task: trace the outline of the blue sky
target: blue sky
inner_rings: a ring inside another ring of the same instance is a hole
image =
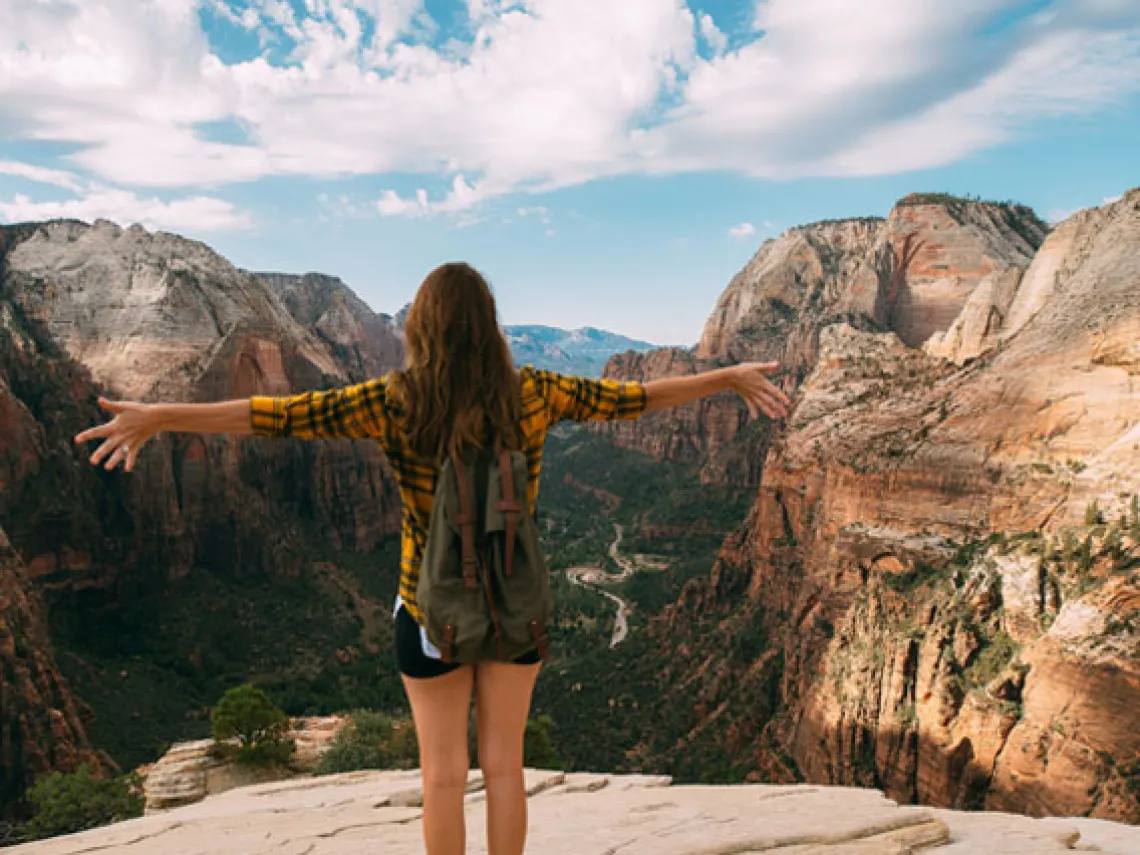
[[[442,261],[464,258],[483,269],[496,289],[504,322],[599,326],[658,343],[693,343],[719,292],[764,240],[793,225],[825,218],[887,213],[896,198],[918,189],[1024,201],[1052,220],[1140,185],[1140,5],[1133,0],[957,0],[954,4],[900,0],[744,0],[695,3],[669,0],[47,0],[0,4],[0,222],[67,216],[141,223],[205,240],[241,267],[293,271],[317,270],[342,276],[378,311],[394,311],[409,300],[425,272]]]

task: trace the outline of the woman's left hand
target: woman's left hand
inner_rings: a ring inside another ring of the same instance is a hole
[[[104,440],[89,460],[95,466],[105,459],[104,469],[112,470],[125,461],[124,471],[133,471],[141,447],[161,430],[158,412],[152,405],[132,402],[114,402],[100,397],[98,405],[115,416],[111,421],[84,431],[75,437],[76,444],[96,439]]]
[[[772,419],[786,418],[791,401],[785,392],[769,380],[767,375],[774,373],[780,368],[777,362],[758,363],[753,362],[735,365],[728,369],[731,387],[745,402],[752,417],[756,418],[762,412]]]

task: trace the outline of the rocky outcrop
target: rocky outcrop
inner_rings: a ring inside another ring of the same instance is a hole
[[[296,321],[309,329],[329,347],[337,361],[354,383],[381,376],[402,365],[404,349],[402,339],[391,316],[375,313],[339,278],[313,273],[294,275],[278,273],[258,273],[280,298]]]
[[[1140,306],[1140,195],[1140,190],[1060,226],[1044,247],[1054,274],[1048,295],[1039,297],[1037,274],[1024,278],[1032,293],[1014,295],[1009,316],[1021,325],[1000,347],[961,367],[907,344],[894,332],[870,332],[839,323],[821,331],[817,365],[800,389],[795,410],[767,456],[756,505],[744,532],[729,540],[709,579],[688,584],[678,603],[662,612],[651,632],[671,652],[668,685],[695,689],[696,714],[687,737],[672,750],[742,751],[765,778],[884,787],[892,797],[938,805],[1140,820],[1139,743],[1129,710],[1140,707],[1140,519],[1133,496],[1140,496],[1140,399],[1131,377]],[[740,650],[742,638],[764,640],[741,662],[709,659],[723,650]]]
[[[257,783],[265,783],[312,773],[323,755],[346,723],[344,716],[293,718],[286,738],[295,742],[295,751],[286,767],[243,767],[213,750],[215,743],[209,739],[175,744],[156,762],[140,769],[148,814],[198,802],[209,796]]]
[[[639,448],[661,459],[690,462],[700,466],[702,481],[733,486],[748,486],[758,483],[763,454],[771,429],[769,422],[750,422],[746,409],[734,395],[726,393],[669,411],[649,414],[636,421],[605,423],[592,428],[611,437],[618,446]],[[662,377],[690,374],[711,367],[711,363],[681,349],[660,349],[644,354],[631,352],[612,358],[606,366],[605,377],[645,382]]]
[[[56,667],[40,600],[19,557],[12,548],[4,531],[0,528],[0,672],[3,678],[0,682],[0,808],[18,801],[36,776],[55,770],[72,771],[83,762],[99,772],[110,765],[89,744],[76,700]]]
[[[693,352],[670,350],[614,358],[606,368],[607,376],[648,380],[743,361],[776,361],[782,366],[778,381],[792,393],[818,363],[821,330],[839,322],[864,331],[895,332],[904,344],[916,347],[926,343],[931,352],[959,361],[995,346],[1021,276],[1045,235],[1044,225],[1025,207],[915,194],[900,201],[886,219],[868,218],[825,222],[791,229],[764,244],[722,293]],[[705,480],[736,485],[758,485],[770,431],[766,425],[746,429],[747,413],[731,396],[651,416],[638,424],[598,427],[613,434],[617,442],[668,459],[699,459]]]
[[[672,787],[668,778],[527,770],[528,847],[541,853],[587,855],[620,852],[660,855],[703,855],[778,851],[798,855],[906,855],[915,851],[977,855],[1045,855],[1079,849],[1127,855],[1140,850],[1140,831],[1132,827],[1083,819],[1038,820],[999,814],[975,814],[901,807],[872,790],[788,786]],[[71,855],[106,849],[130,855],[236,855],[271,848],[322,855],[376,848],[397,855],[422,852],[422,795],[418,772],[362,772],[309,780],[252,786],[233,790],[190,806],[12,850],[15,855]],[[469,778],[466,801],[467,838],[479,845],[485,838],[483,780],[476,771]]]
[[[910,255],[904,278],[887,302],[887,325],[909,346],[916,347],[928,343],[933,351],[958,361],[976,355],[992,346],[1022,275],[1047,234],[1045,226],[1030,209],[1018,205],[968,201],[935,195],[915,194],[900,200],[888,219],[888,238],[901,258],[905,247]]]
[[[95,381],[110,394],[128,399],[190,399],[197,381],[221,355],[235,358],[241,340],[253,337],[286,346],[286,353],[276,357],[276,364],[256,363],[269,388],[285,385],[285,360],[304,373],[308,384],[319,383],[324,375],[337,376],[340,369],[330,355],[299,326],[258,279],[235,268],[203,244],[166,233],[151,234],[138,226],[125,229],[104,220],[90,225],[69,221],[58,222],[8,230],[4,291],[30,321],[38,322],[74,361],[87,367]],[[209,389],[227,395],[226,388]]]
[[[170,235],[99,223],[59,222],[5,230],[0,307],[8,321],[0,334],[0,377],[40,429],[18,433],[2,455],[18,463],[24,478],[12,481],[1,502],[11,536],[35,576],[68,585],[113,585],[133,568],[158,567],[175,579],[199,564],[239,572],[296,572],[298,526],[288,524],[289,512],[319,525],[339,547],[366,551],[397,529],[399,505],[394,483],[379,448],[360,443],[240,442],[226,438],[165,435],[142,454],[135,478],[104,476],[83,463],[83,451],[70,442],[74,433],[104,418],[94,405],[95,392],[153,400],[217,400],[254,394],[280,394],[348,382],[348,372],[322,342],[292,318],[261,279],[239,271],[201,244]],[[270,528],[270,505],[282,512]]]

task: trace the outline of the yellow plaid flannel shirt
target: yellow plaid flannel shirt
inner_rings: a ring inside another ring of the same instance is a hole
[[[339,389],[281,397],[253,396],[250,406],[251,426],[254,435],[276,437],[373,439],[381,445],[395,473],[403,503],[401,537],[400,597],[417,622],[423,623],[415,596],[432,508],[438,470],[432,461],[418,456],[408,446],[400,426],[400,406],[394,395],[389,396],[386,376]],[[645,388],[640,383],[586,379],[528,367],[521,368],[521,434],[528,465],[528,498],[532,511],[536,507],[543,450],[547,429],[563,420],[592,421],[638,418],[646,408]]]

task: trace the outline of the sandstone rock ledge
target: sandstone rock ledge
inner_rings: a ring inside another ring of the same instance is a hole
[[[1140,854],[1140,828],[1092,820],[1038,819],[995,813],[968,813],[899,806],[873,790],[807,786],[672,786],[668,778],[563,773],[527,770],[532,832],[527,851],[544,855],[639,855],[745,855],[770,851],[788,855],[901,855],[923,851],[969,855],[1036,855],[1077,850],[1132,855]],[[98,852],[175,855],[353,855],[380,852],[395,855],[422,853],[419,774],[414,772],[363,772],[250,786],[207,798],[203,802],[80,834],[13,848],[12,855],[81,855]],[[473,771],[468,793],[468,852],[485,853],[481,780]]]

